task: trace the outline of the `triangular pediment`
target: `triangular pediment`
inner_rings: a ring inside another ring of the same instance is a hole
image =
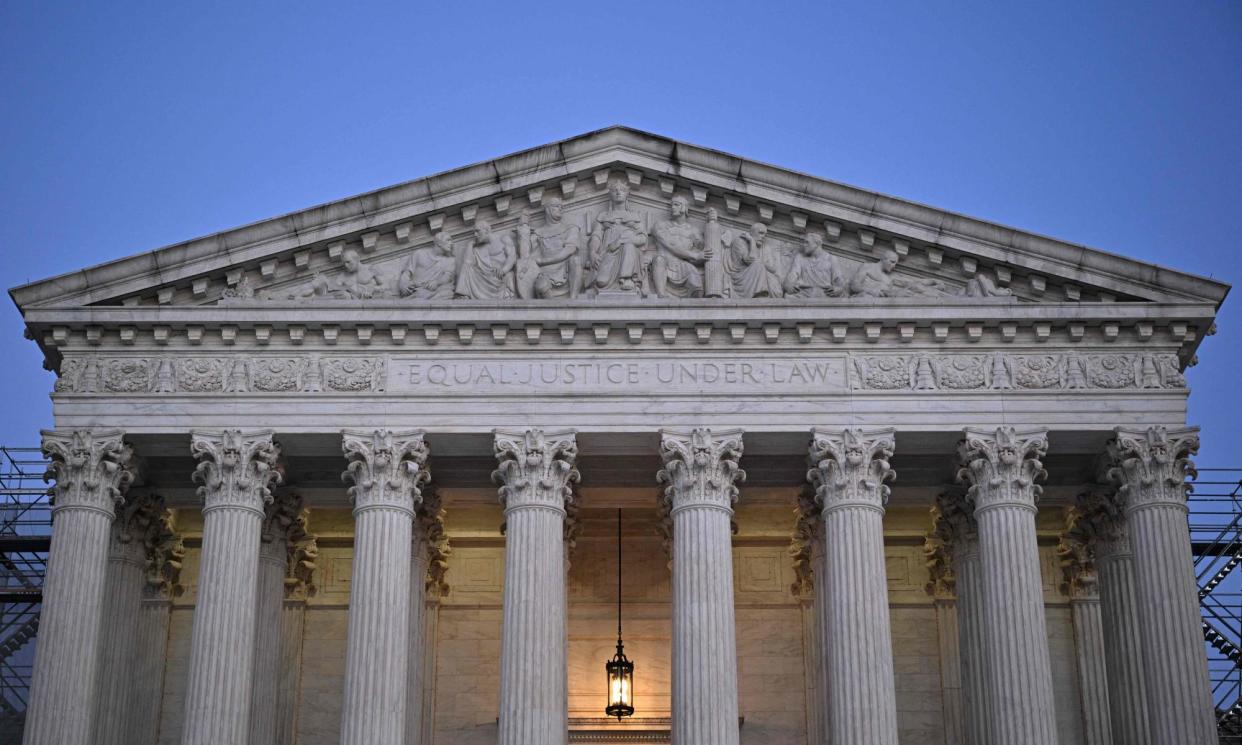
[[[627,192],[623,208],[647,242],[639,251],[643,286],[635,294],[659,294],[651,285],[651,266],[675,196],[687,205],[683,244],[699,251],[715,237],[722,252],[755,250],[753,257],[769,263],[771,279],[741,280],[741,259],[724,268],[725,297],[744,294],[770,280],[773,294],[784,293],[809,233],[817,237],[839,276],[835,293],[821,272],[807,271],[826,287],[803,296],[860,303],[890,296],[948,297],[985,302],[1160,302],[1220,304],[1229,288],[1226,284],[939,210],[622,127],[615,127],[11,289],[20,309],[106,305],[194,306],[236,302],[331,302],[336,299],[419,302],[409,280],[434,266],[435,235],[445,233],[454,273],[461,272],[463,252],[472,250],[478,224],[487,222],[501,243],[520,245],[524,224],[536,234],[552,232],[545,209],[556,200],[562,204],[562,224],[577,234],[584,263],[605,248],[589,245],[614,206],[610,183],[621,183]],[[662,294],[702,296],[706,263],[698,260],[695,277],[671,290],[666,286]],[[528,298],[538,265],[530,265],[525,288],[512,278],[507,293]],[[583,287],[582,300],[618,289],[601,281],[599,289]],[[750,238],[753,232],[766,233],[758,243]]]

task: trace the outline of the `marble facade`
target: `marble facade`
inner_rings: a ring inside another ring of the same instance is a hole
[[[54,462],[56,518],[25,742],[250,745],[553,745],[572,742],[1021,745],[1205,745],[1215,738],[1185,519],[1185,482],[1199,440],[1187,423],[1184,375],[1229,288],[1216,282],[617,127],[11,290],[57,379],[45,449]],[[614,645],[616,510],[624,515],[626,651],[636,663],[636,717],[624,723],[604,720],[604,664]]]

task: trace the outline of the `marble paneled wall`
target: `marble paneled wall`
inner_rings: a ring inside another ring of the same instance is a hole
[[[739,508],[733,555],[737,613],[739,710],[744,719],[742,745],[805,745],[806,725],[804,631],[788,547],[793,518],[791,504],[772,500]],[[452,589],[443,601],[437,634],[436,707],[433,745],[492,745],[496,740],[504,559],[503,539],[497,530],[504,517],[498,507],[473,505],[449,511],[448,527],[453,546],[448,577]],[[886,517],[886,566],[891,614],[899,734],[901,743],[946,743],[935,609],[925,590],[927,570],[920,537],[927,527],[925,509],[895,508]],[[322,544],[315,581],[319,589],[306,610],[298,726],[298,745],[334,745],[339,739],[352,548],[346,510],[321,510],[317,518]],[[616,547],[611,518],[589,516],[576,544],[569,579],[569,716],[599,716],[604,700],[603,662],[614,654],[616,625]],[[626,652],[636,663],[636,703],[640,715],[668,717],[670,706],[671,577],[661,540],[653,530],[654,513],[626,528],[623,590]],[[1049,541],[1040,547],[1059,741],[1064,745],[1084,743],[1080,698],[1069,604],[1059,589],[1060,571],[1054,546]],[[187,592],[174,602],[161,718],[160,745],[180,745],[198,567],[198,549],[191,532],[182,577]],[[1047,532],[1060,523],[1048,516]]]

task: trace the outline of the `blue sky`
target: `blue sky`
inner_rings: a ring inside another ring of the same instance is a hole
[[[67,3],[0,2],[0,266],[6,287],[599,128],[621,123],[844,182],[1233,282],[1241,280],[1236,237],[1242,227],[1242,7],[1238,2],[876,3],[741,4],[547,3]],[[1201,464],[1242,465],[1236,378],[1242,365],[1236,296],[1220,313],[1220,332],[1200,348],[1201,365],[1190,371],[1192,420],[1205,428]],[[35,344],[22,339],[20,316],[6,299],[0,312],[0,381],[8,399],[0,414],[0,444],[36,444],[38,428],[50,424],[51,373],[43,372]]]

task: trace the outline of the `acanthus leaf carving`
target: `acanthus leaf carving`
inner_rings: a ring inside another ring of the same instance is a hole
[[[238,508],[247,509],[263,514],[264,506],[272,500],[271,488],[281,483],[283,478],[280,468],[280,447],[273,440],[272,430],[244,431],[233,428],[219,431],[191,431],[191,452],[198,462],[193,475],[194,481],[200,484],[196,493],[204,501],[203,513],[220,508]]]
[[[342,448],[348,464],[341,480],[352,484],[347,491],[355,506],[355,513],[368,509],[396,509],[409,512],[412,516],[422,497],[422,487],[431,480],[426,462],[430,452],[421,430],[393,431],[384,429],[368,430],[342,430]]]
[[[978,527],[973,514],[974,506],[961,489],[951,489],[938,494],[931,510],[932,528],[925,538],[924,551],[929,578],[924,590],[935,598],[950,598],[956,596],[956,575],[953,566],[961,554],[975,549],[978,538]]]
[[[886,482],[895,479],[896,475],[889,462],[895,447],[895,430],[891,428],[872,430],[848,428],[838,431],[812,429],[807,478],[815,490],[815,497],[824,512],[847,506],[865,506],[882,511],[891,490]]]
[[[118,430],[46,430],[42,431],[42,451],[50,463],[44,480],[56,480],[49,491],[53,512],[68,509],[83,509],[99,511],[113,518],[117,505],[123,501],[127,490],[134,479],[132,450],[123,440],[123,433]]]
[[[1118,497],[1127,511],[1150,506],[1175,506],[1186,510],[1186,497],[1193,488],[1189,480],[1198,477],[1191,457],[1197,453],[1199,447],[1198,428],[1180,428],[1171,430],[1164,427],[1151,427],[1143,430],[1116,429],[1114,437],[1106,446],[1108,462],[1106,477],[1117,489]]]
[[[442,496],[437,488],[429,484],[423,491],[423,498],[416,512],[416,518],[420,526],[428,555],[428,574],[426,578],[426,590],[436,597],[442,597],[448,594],[450,587],[446,580],[449,565],[448,560],[452,551],[445,528],[445,513]]]
[[[1043,488],[1038,483],[1047,476],[1040,459],[1046,454],[1048,445],[1046,431],[1018,431],[1012,427],[1000,427],[993,431],[966,429],[958,448],[960,465],[957,476],[959,483],[968,484],[968,498],[974,502],[977,512],[1002,504],[1022,506],[1033,511]]]
[[[730,512],[740,493],[737,484],[745,480],[745,472],[738,465],[743,452],[742,430],[711,430],[707,428],[697,428],[690,430],[661,430],[660,453],[664,466],[657,474],[657,481],[665,487],[663,497],[669,504],[671,513],[690,507],[713,507]]]
[[[499,486],[499,498],[506,511],[527,507],[544,507],[564,512],[566,504],[573,500],[573,487],[581,479],[575,465],[578,451],[575,431],[545,432],[540,429],[530,429],[519,432],[494,431],[494,452],[498,465],[492,474],[492,481]]]
[[[182,536],[176,528],[174,513],[165,507],[162,499],[157,498],[152,503],[152,518],[146,524],[142,542],[145,552],[146,579],[143,590],[143,598],[148,599],[170,600],[179,596],[185,591],[179,580],[186,552]]]
[[[790,589],[795,596],[804,596],[810,593],[814,585],[814,569],[813,564],[815,543],[822,537],[821,507],[815,496],[814,489],[808,484],[799,492],[798,503],[795,511],[796,517],[789,553],[794,565],[795,580]]]

